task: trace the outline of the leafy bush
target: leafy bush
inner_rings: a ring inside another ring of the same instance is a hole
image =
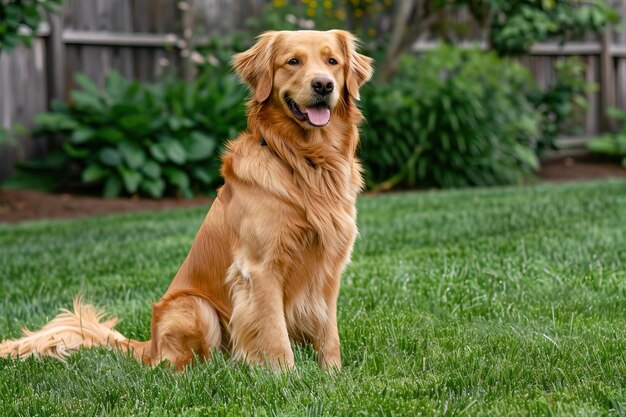
[[[582,37],[587,32],[600,33],[608,23],[618,21],[619,15],[616,10],[612,9],[606,0],[598,0],[590,2],[544,1],[527,1],[491,0],[487,2],[481,1],[476,4],[487,3],[494,18],[491,22],[489,35],[491,46],[502,55],[509,54],[519,54],[528,52],[535,43],[557,37],[563,40]],[[474,11],[484,11],[484,7],[474,7]]]
[[[622,129],[616,133],[612,133],[603,135],[587,142],[587,148],[592,152],[607,155],[613,157],[623,158],[621,162],[623,167],[626,168],[626,113],[620,109],[616,108],[611,108],[609,111],[609,116],[622,122]]]
[[[537,168],[538,161],[530,144],[538,133],[539,116],[523,93],[531,83],[528,72],[518,64],[498,57],[495,53],[486,53],[476,50],[464,51],[452,46],[444,45],[418,58],[407,55],[402,58],[398,71],[388,85],[375,84],[364,89],[362,102],[367,124],[362,130],[362,158],[367,168],[368,185],[386,189],[396,185],[453,187],[515,183]]]
[[[72,186],[78,182],[99,188],[106,197],[138,193],[157,198],[173,191],[189,198],[194,192],[205,191],[219,183],[219,149],[222,141],[234,136],[245,126],[243,102],[246,92],[242,85],[229,74],[207,67],[193,83],[170,78],[159,84],[143,84],[126,80],[115,70],[108,75],[104,90],[100,89],[84,75],[76,75],[76,81],[83,89],[71,92],[71,104],[55,103],[53,112],[35,116],[35,135],[57,135],[67,139],[59,149],[38,160],[21,164],[19,174],[8,182],[8,186],[27,186],[48,189]]]
[[[8,1],[0,1],[0,51],[9,51],[21,43],[29,45],[42,19],[40,12],[42,9],[48,11],[55,12],[64,0],[10,0]]]

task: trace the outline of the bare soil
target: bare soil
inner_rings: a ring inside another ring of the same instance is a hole
[[[583,156],[579,157],[565,157],[543,162],[538,175],[539,179],[545,182],[555,182],[578,181],[612,178],[626,178],[626,171],[617,160],[609,160],[591,156]]]
[[[74,218],[115,213],[141,211],[152,211],[175,208],[204,206],[208,208],[214,199],[207,197],[203,197],[191,199],[165,199],[157,200],[134,198],[128,198],[106,199],[97,197],[66,194],[49,194],[36,191],[24,190],[0,189],[0,222],[15,223],[29,220],[42,219]]]
[[[35,191],[0,189],[0,222],[11,223],[18,223],[23,221],[41,219],[73,218],[124,212],[145,211],[151,211],[175,208],[203,206],[209,208],[213,198],[205,197],[190,199],[169,199],[155,200],[136,198],[105,199],[97,197],[68,194],[48,194]],[[626,170],[616,161],[601,160],[588,157],[567,157],[544,162],[538,175],[539,179],[544,182],[555,182],[578,181],[611,178],[626,178]]]

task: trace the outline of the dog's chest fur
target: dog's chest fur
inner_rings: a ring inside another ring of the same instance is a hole
[[[224,159],[226,181],[236,181],[240,183],[238,190],[245,189],[245,184],[250,184],[250,189],[264,191],[253,196],[247,195],[242,199],[255,198],[255,211],[246,213],[234,221],[233,227],[238,228],[247,248],[241,248],[239,262],[246,263],[258,261],[270,264],[283,281],[286,324],[292,337],[302,339],[328,318],[327,300],[337,294],[339,277],[349,259],[357,233],[355,204],[357,194],[361,186],[360,168],[356,159],[319,158],[312,163],[305,161],[297,167],[287,164],[278,158],[271,150],[243,137],[231,145],[229,153]]]

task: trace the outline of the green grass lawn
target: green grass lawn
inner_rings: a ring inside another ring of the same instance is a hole
[[[180,375],[164,367],[146,368],[126,356],[103,349],[83,351],[71,357],[67,364],[50,359],[21,361],[0,359],[0,415],[216,415],[293,416],[422,415],[626,415],[626,180],[579,184],[366,196],[359,201],[360,236],[352,263],[344,275],[338,311],[344,369],[332,376],[318,369],[311,347],[296,348],[297,371],[278,375],[261,368],[243,366],[220,354],[210,364],[200,364]],[[117,328],[128,337],[148,339],[151,305],[165,290],[182,261],[203,218],[205,208],[0,227],[0,339],[19,336],[21,326],[40,327],[78,293],[124,319]]]

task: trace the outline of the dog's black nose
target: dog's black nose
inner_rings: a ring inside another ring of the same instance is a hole
[[[311,83],[312,88],[320,95],[327,95],[331,93],[334,89],[334,85],[333,81],[329,78],[325,77],[315,77]]]

